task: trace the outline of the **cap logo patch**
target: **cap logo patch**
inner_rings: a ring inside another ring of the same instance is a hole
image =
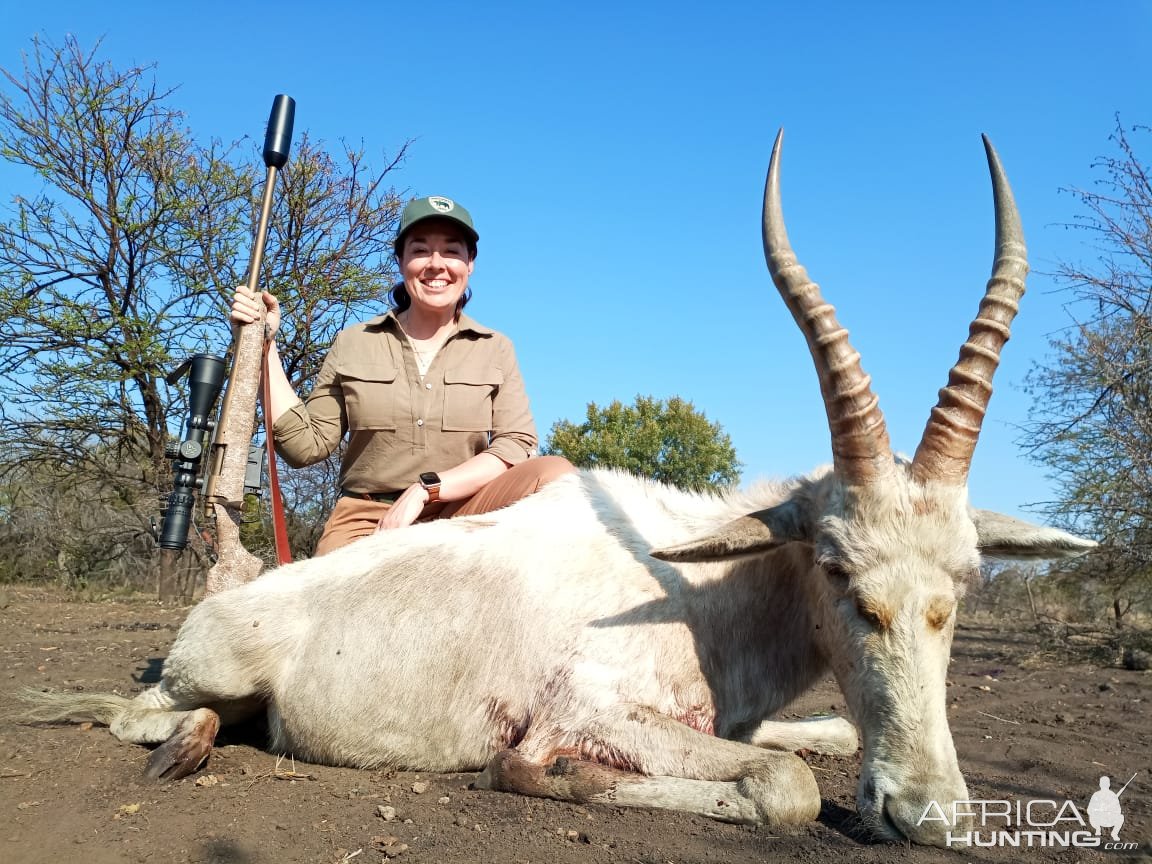
[[[444,197],[434,196],[430,196],[428,200],[429,205],[436,210],[443,213],[447,213],[453,210],[455,205],[453,201]]]

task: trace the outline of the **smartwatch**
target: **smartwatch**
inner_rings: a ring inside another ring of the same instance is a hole
[[[434,472],[426,472],[419,475],[419,481],[422,487],[427,491],[429,504],[439,500],[441,480],[438,474]]]

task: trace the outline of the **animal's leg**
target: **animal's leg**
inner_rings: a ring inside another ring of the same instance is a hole
[[[135,698],[125,710],[111,720],[110,731],[122,740],[140,743],[165,742],[150,755],[145,775],[157,779],[177,779],[197,771],[207,758],[221,724],[232,723],[249,716],[261,707],[261,694],[251,636],[244,640],[247,628],[240,630],[212,601],[204,601],[189,617],[166,659],[161,684]],[[249,656],[241,657],[238,648],[245,648]]]
[[[196,772],[208,758],[217,733],[222,723],[236,722],[250,715],[259,708],[259,703],[252,699],[225,703],[214,710],[208,707],[187,707],[193,705],[203,706],[206,700],[198,693],[193,697],[175,698],[165,683],[144,693],[128,704],[127,708],[110,722],[110,731],[121,740],[136,743],[164,742],[150,754],[144,773],[148,778],[174,780]]]
[[[558,798],[682,810],[729,821],[776,825],[814,820],[820,809],[819,790],[807,765],[797,756],[712,737],[647,709],[635,708],[614,716],[599,715],[595,724],[575,733],[575,746],[556,746],[556,742],[533,738],[530,732],[517,751],[506,751],[495,758],[478,781],[479,786]]]
[[[749,786],[748,778],[738,781],[713,781],[664,776],[648,776],[613,768],[594,762],[558,757],[549,765],[530,762],[515,750],[506,750],[497,755],[473,784],[474,788],[495,790],[580,803],[596,803],[675,810],[733,823],[758,824],[766,821],[757,801],[761,790]]]
[[[208,758],[220,725],[220,716],[206,707],[174,715],[182,718],[171,736],[150,754],[144,773],[146,777],[153,779],[175,780],[191,774],[200,768]]]
[[[21,699],[32,706],[23,716],[29,721],[52,722],[88,718],[108,725],[111,732],[121,740],[136,743],[168,742],[153,753],[145,773],[149,777],[174,779],[194,772],[207,757],[221,720],[217,712],[203,706],[203,700],[193,700],[188,704],[181,704],[163,683],[131,699],[113,694],[63,693],[30,691],[20,695]],[[242,705],[235,703],[226,706],[234,716]]]
[[[164,741],[150,756],[145,774],[156,779],[177,779],[197,771],[208,757],[219,727],[247,717],[263,706],[262,671],[266,671],[259,617],[248,619],[242,611],[227,604],[219,596],[205,600],[190,613],[165,662],[161,685],[136,697],[130,709],[111,724],[111,731],[122,739],[145,743]]]
[[[853,724],[842,717],[819,717],[786,722],[776,721],[765,721],[745,739],[747,743],[760,747],[792,752],[806,750],[829,755],[853,755],[858,747],[858,734]]]
[[[30,692],[21,698],[32,706],[26,715],[29,720],[54,722],[85,717],[108,725],[112,733],[121,740],[136,743],[166,742],[151,755],[146,773],[150,777],[174,779],[191,773],[204,763],[220,726],[248,717],[264,705],[267,666],[260,651],[261,644],[254,635],[260,619],[236,619],[241,614],[220,601],[205,600],[190,613],[165,662],[161,683],[131,699],[113,694]]]

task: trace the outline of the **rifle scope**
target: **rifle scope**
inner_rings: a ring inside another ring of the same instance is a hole
[[[163,549],[179,551],[186,547],[196,491],[203,483],[200,473],[201,460],[207,448],[206,443],[216,424],[212,418],[213,409],[221,391],[227,366],[223,359],[210,354],[197,354],[172,373],[166,380],[173,385],[188,369],[189,385],[189,407],[184,439],[178,444],[170,444],[166,449],[166,456],[173,461],[173,485],[164,514],[159,546]]]

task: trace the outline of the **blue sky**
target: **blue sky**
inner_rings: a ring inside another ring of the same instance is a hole
[[[1034,275],[1002,363],[970,480],[974,504],[1017,514],[1052,495],[1043,470],[1026,461],[1016,441],[1030,403],[1021,386],[1029,367],[1048,356],[1048,340],[1073,321],[1049,273],[1059,260],[1092,258],[1083,236],[1062,227],[1081,211],[1067,188],[1091,185],[1093,158],[1108,153],[1116,112],[1127,124],[1152,122],[1148,107],[1152,2],[778,3],[764,2],[404,3],[47,3],[3,2],[0,66],[17,70],[35,32],[58,42],[69,32],[116,64],[156,62],[159,83],[180,86],[173,100],[203,138],[261,137],[273,95],[283,92],[297,99],[296,127],[330,143],[359,142],[378,165],[411,138],[409,156],[393,182],[412,193],[455,197],[471,210],[482,237],[470,312],[514,338],[542,437],[557,419],[581,419],[588,402],[630,401],[638,394],[689,399],[730,434],[744,467],[744,481],[804,472],[830,459],[827,427],[811,360],[763,265],[758,222],[763,179],[775,130],[787,129],[781,182],[792,245],[849,330],[878,392],[895,448],[912,452],[983,293],[993,249],[991,196],[979,134],[988,132],[1006,165],[1024,221]],[[8,200],[17,177],[0,164],[0,196]]]

